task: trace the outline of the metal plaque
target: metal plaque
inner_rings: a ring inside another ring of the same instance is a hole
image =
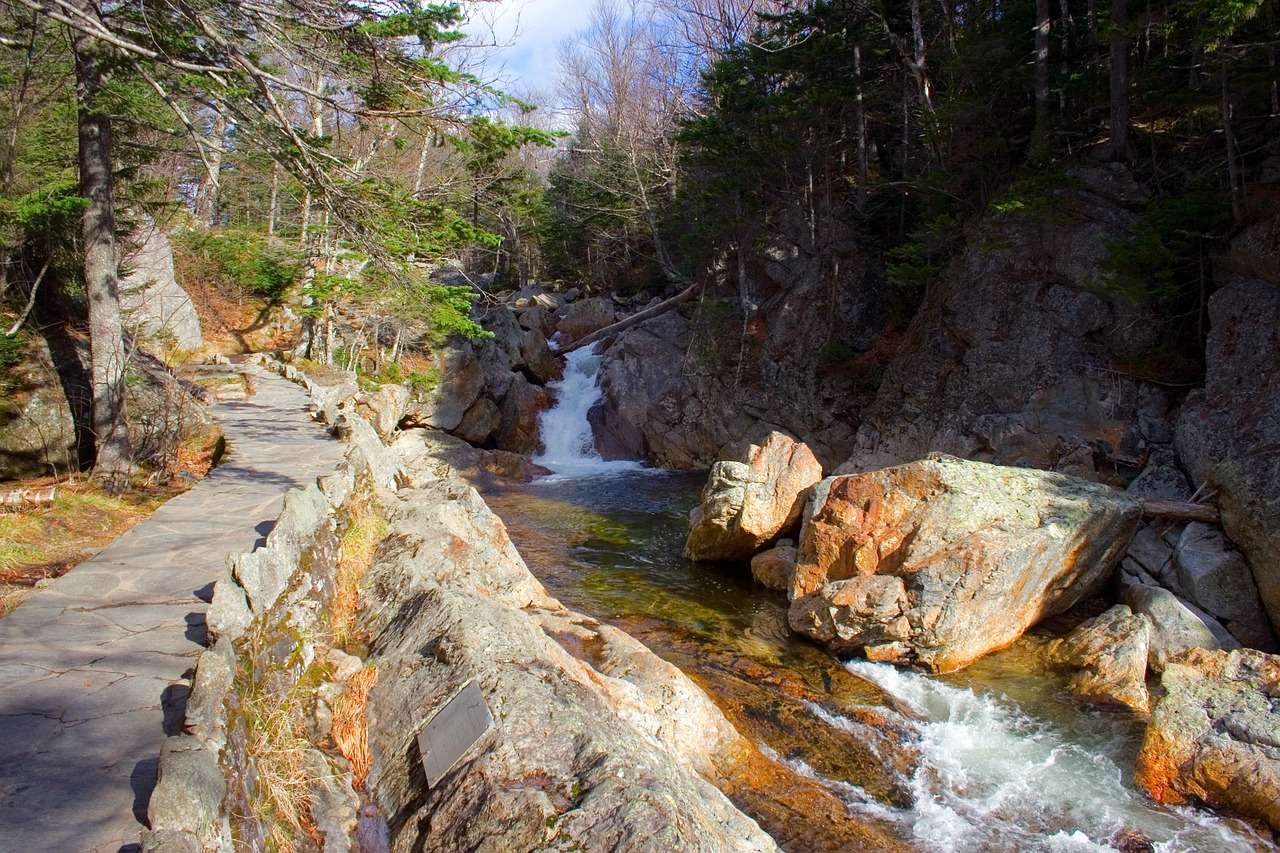
[[[493,718],[478,684],[473,680],[434,714],[417,737],[428,786],[434,788],[441,779],[448,774],[477,740],[493,726]]]

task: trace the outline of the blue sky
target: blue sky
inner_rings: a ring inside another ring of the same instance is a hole
[[[594,0],[498,0],[498,2],[464,3],[471,19],[465,30],[479,41],[498,45],[486,53],[486,67],[488,74],[500,75],[500,83],[516,94],[538,90],[549,91],[554,88],[557,66],[558,45],[565,39],[585,28]]]

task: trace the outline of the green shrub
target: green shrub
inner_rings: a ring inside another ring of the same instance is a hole
[[[412,390],[417,394],[426,395],[438,386],[440,379],[440,373],[438,368],[431,368],[424,371],[414,371],[408,374],[408,382]]]
[[[214,280],[210,283],[243,289],[271,301],[279,300],[284,293],[303,273],[304,257],[298,250],[274,238],[251,230],[233,229],[207,231],[188,229],[174,234],[174,242],[188,257],[184,259],[189,265],[199,269],[190,271]]]

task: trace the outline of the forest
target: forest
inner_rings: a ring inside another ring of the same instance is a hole
[[[458,26],[485,4],[157,2],[4,1],[0,34],[4,137],[0,145],[0,297],[6,318],[3,349],[11,367],[25,335],[68,334],[91,342],[82,464],[112,481],[131,464],[123,389],[129,372],[118,310],[119,240],[142,215],[161,221],[193,268],[266,304],[301,298],[308,323],[323,323],[336,303],[363,302],[427,324],[432,340],[480,331],[468,318],[470,294],[428,282],[424,270],[443,257],[457,258],[472,272],[492,272],[494,290],[545,280],[626,297],[669,295],[692,286],[729,304],[745,330],[769,305],[752,287],[748,267],[778,233],[830,265],[856,245],[891,294],[891,324],[904,325],[979,218],[1003,211],[1050,211],[1049,191],[1071,184],[1063,166],[1084,159],[1125,165],[1150,192],[1136,234],[1109,246],[1108,286],[1158,310],[1168,327],[1170,365],[1194,375],[1205,335],[1208,260],[1243,224],[1271,210],[1280,96],[1276,4],[1262,0],[1199,0],[1190,3],[1021,0],[791,3],[772,0],[601,0],[561,52],[559,79],[499,88]]]

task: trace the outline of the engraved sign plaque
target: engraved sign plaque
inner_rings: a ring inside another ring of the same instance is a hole
[[[418,736],[418,743],[429,787],[434,788],[443,777],[448,774],[476,741],[493,726],[493,719],[480,688],[475,681],[471,681],[432,716]]]

